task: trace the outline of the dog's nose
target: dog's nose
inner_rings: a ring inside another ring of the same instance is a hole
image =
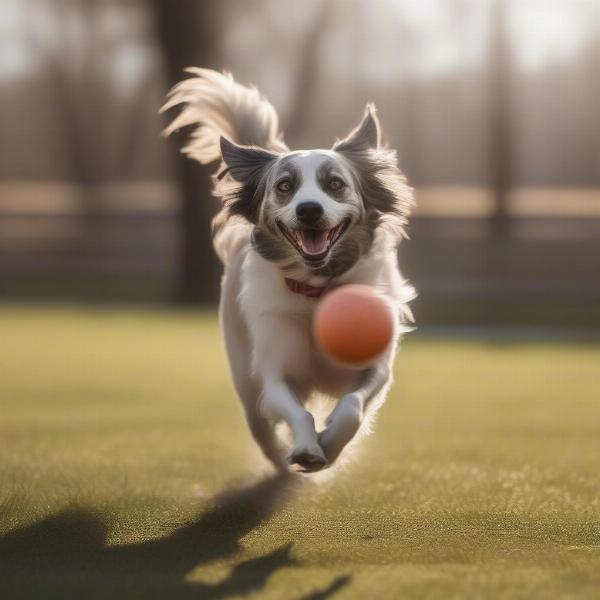
[[[316,224],[322,216],[324,212],[323,207],[318,202],[310,201],[299,203],[296,209],[296,214],[298,221],[304,225],[311,226]]]

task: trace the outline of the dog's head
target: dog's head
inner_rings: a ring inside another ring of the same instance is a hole
[[[253,244],[264,257],[280,264],[283,269],[309,275],[337,276],[352,266],[370,247],[378,231],[385,232],[395,244],[400,240],[412,200],[412,193],[398,167],[395,152],[381,148],[379,123],[373,107],[369,105],[361,122],[346,138],[336,143],[331,150],[298,151],[278,154],[260,148],[239,146],[221,137],[221,151],[225,168],[217,177],[217,193],[223,196],[227,215],[241,215],[254,225]]]

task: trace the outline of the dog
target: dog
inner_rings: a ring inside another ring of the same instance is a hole
[[[204,164],[219,163],[214,178],[214,194],[222,200],[222,207],[213,222],[214,247],[224,266],[219,314],[233,382],[243,406],[250,431],[266,457],[281,471],[316,472],[335,463],[343,449],[364,430],[384,401],[392,382],[392,365],[400,337],[411,329],[412,315],[408,304],[415,296],[415,290],[400,274],[397,256],[414,196],[397,164],[396,153],[382,145],[379,121],[373,104],[367,104],[362,121],[344,138],[336,141],[331,149],[290,151],[284,141],[274,107],[254,88],[238,84],[230,74],[190,67],[190,76],[171,89],[162,112],[178,106],[181,110],[164,132],[166,136],[183,127],[194,126],[189,141],[182,152]],[[330,289],[351,282],[375,287],[392,308],[395,318],[393,341],[374,365],[360,370],[347,369],[332,363],[319,352],[311,337],[311,322],[319,297]],[[315,397],[336,400],[322,431],[318,432],[307,402]],[[291,450],[285,452],[277,423],[287,424],[292,437]]]

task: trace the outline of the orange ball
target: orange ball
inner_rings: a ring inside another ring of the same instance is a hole
[[[367,285],[350,284],[335,289],[325,295],[316,308],[313,323],[313,335],[318,348],[333,361],[346,367],[357,368],[368,366],[385,351],[392,339],[394,328],[394,320],[391,309],[384,299]]]

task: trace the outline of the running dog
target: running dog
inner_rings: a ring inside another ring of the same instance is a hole
[[[411,328],[412,317],[408,304],[415,296],[414,289],[401,277],[396,256],[414,196],[397,164],[395,151],[384,148],[374,105],[369,104],[359,125],[330,149],[291,151],[284,142],[274,107],[254,88],[240,85],[229,75],[206,69],[190,68],[191,77],[173,87],[162,110],[183,107],[164,133],[169,134],[185,126],[195,126],[183,153],[203,164],[219,163],[214,178],[214,194],[222,200],[222,208],[213,221],[215,250],[224,265],[220,309],[220,319],[234,384],[253,436],[265,455],[278,469],[314,472],[334,463],[346,445],[364,429],[383,402],[392,382],[392,365],[400,336]],[[348,283],[362,283],[377,289],[393,308],[396,322],[393,343],[376,364],[362,370],[344,369],[321,356],[311,337],[311,321],[319,296],[331,288]],[[336,401],[321,432],[306,404],[315,397],[320,401]],[[286,453],[275,427],[280,421],[288,425],[294,442]]]

